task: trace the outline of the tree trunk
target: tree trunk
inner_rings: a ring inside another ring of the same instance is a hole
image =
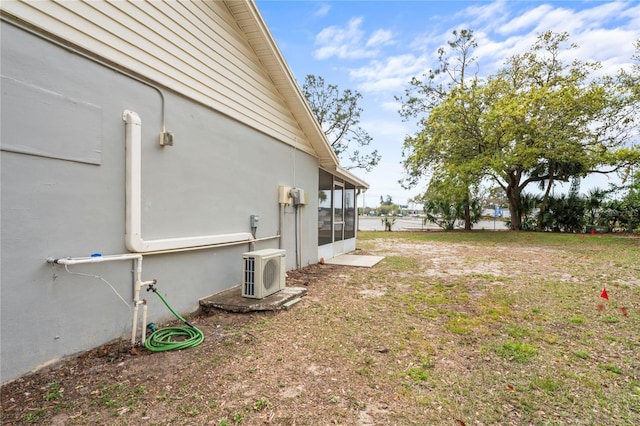
[[[540,202],[538,217],[537,222],[537,226],[538,230],[543,231],[543,225],[544,215],[546,211],[547,206],[549,197],[549,194],[553,184],[553,175],[551,172],[549,175],[549,179],[547,187],[541,203]]]
[[[465,205],[464,209],[465,229],[465,230],[469,231],[472,229],[471,216],[471,209],[469,204],[468,201]]]
[[[509,204],[509,208],[511,219],[510,230],[521,230],[522,226],[521,217],[521,191],[519,187],[515,184],[510,182],[507,187],[506,193]]]

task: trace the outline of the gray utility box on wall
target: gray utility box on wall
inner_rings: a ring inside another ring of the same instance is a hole
[[[304,205],[308,204],[308,200],[306,192],[303,189],[299,188],[293,188],[290,190],[290,194],[292,201],[293,205],[297,206],[300,205]]]

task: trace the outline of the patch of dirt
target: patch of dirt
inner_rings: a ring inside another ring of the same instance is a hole
[[[153,387],[156,395],[178,393],[183,394],[190,386],[189,381],[215,384],[222,377],[219,371],[214,374],[211,370],[199,371],[193,369],[194,363],[198,364],[203,352],[211,352],[215,360],[215,351],[224,350],[225,345],[253,347],[257,339],[250,326],[257,321],[266,320],[277,314],[267,313],[237,314],[217,311],[212,315],[196,314],[187,318],[205,333],[205,342],[199,347],[183,351],[173,351],[153,353],[140,346],[132,348],[130,342],[124,339],[109,343],[81,354],[72,356],[4,385],[1,389],[2,425],[33,424],[122,424],[119,420],[110,419],[111,414],[89,413],[82,405],[95,405],[96,401],[104,402],[105,398],[110,398],[114,387],[121,394],[112,396],[130,398],[129,394],[143,388],[140,392],[148,393]],[[342,267],[316,264],[300,270],[287,272],[287,286],[311,286],[332,276],[340,280]],[[243,390],[243,395],[250,399],[254,394],[246,384],[237,382],[232,368],[226,368],[222,375],[223,379],[231,382],[233,387]],[[155,401],[150,408],[155,412],[140,418],[144,423],[155,424],[154,419],[163,419],[163,406]],[[306,389],[303,384],[281,389],[282,398],[293,399]],[[61,409],[61,400],[70,401],[69,406],[75,405],[72,401],[83,401],[76,412],[52,415]],[[311,364],[306,366],[305,374],[316,376],[328,373],[330,369]],[[316,286],[316,292],[306,301],[321,301],[324,291]],[[115,412],[117,418],[125,415],[129,410],[125,404]],[[181,326],[181,323],[167,323],[160,327]],[[242,370],[241,359],[233,366]],[[273,374],[278,372],[262,371],[262,375]],[[113,406],[122,403],[114,399]],[[291,336],[291,341],[295,341],[296,336]]]

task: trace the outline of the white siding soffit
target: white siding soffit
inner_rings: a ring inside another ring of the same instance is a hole
[[[0,5],[3,18],[12,16],[27,25],[51,35],[107,61],[116,64],[161,86],[171,89],[313,156],[327,169],[339,169],[339,162],[312,113],[283,57],[259,13],[254,1],[165,1],[143,2],[111,1],[35,1],[3,0]],[[166,123],[170,127],[170,116]]]

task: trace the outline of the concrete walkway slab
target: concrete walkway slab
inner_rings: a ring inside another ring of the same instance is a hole
[[[325,264],[340,265],[346,266],[365,267],[372,267],[384,259],[384,256],[358,255],[344,254],[325,261]]]

